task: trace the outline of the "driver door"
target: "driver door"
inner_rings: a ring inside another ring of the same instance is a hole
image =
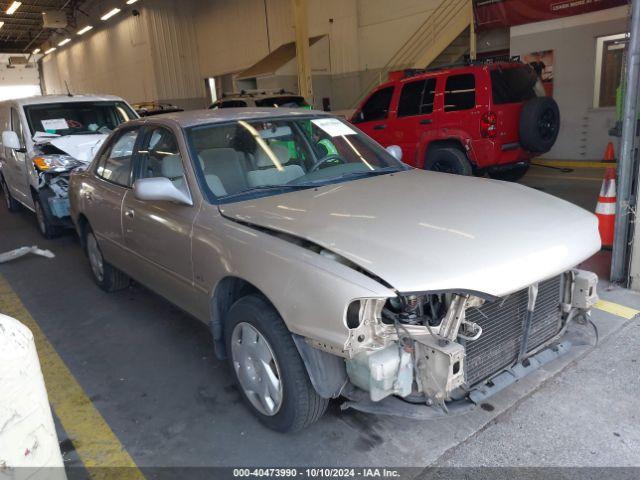
[[[26,205],[32,207],[33,203],[31,198],[29,186],[29,177],[27,160],[27,156],[25,148],[25,141],[20,117],[17,109],[12,107],[10,110],[11,122],[11,130],[15,132],[19,139],[23,150],[19,151],[5,148],[5,158],[7,158],[7,171],[4,172],[7,177],[6,181],[13,198]]]
[[[133,257],[130,272],[132,276],[188,312],[193,313],[196,297],[193,282],[193,268],[191,256],[191,236],[192,226],[198,210],[196,206],[180,204],[168,201],[144,201],[136,198],[133,190],[129,190],[124,197],[122,221],[124,244]],[[191,196],[191,192],[195,185],[189,185],[185,171],[185,164],[188,157],[180,150],[175,132],[165,127],[159,126],[149,126],[143,133],[143,138],[134,169],[134,181],[145,178],[162,177],[168,178],[180,189]]]

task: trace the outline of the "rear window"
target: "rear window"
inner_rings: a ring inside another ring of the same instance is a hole
[[[230,100],[228,101],[224,101],[217,105],[218,108],[242,108],[247,107],[247,106],[246,102],[239,100]]]
[[[274,97],[255,100],[256,107],[271,107],[294,108],[307,107],[308,105],[304,98],[300,96],[277,96],[279,97]]]
[[[402,117],[429,114],[433,113],[433,107],[435,92],[436,80],[432,78],[408,83],[403,86],[398,107],[398,117]]]
[[[453,75],[447,78],[445,87],[444,104],[444,110],[447,112],[465,110],[474,108],[476,103],[475,86],[475,78],[473,74],[462,74],[460,75]]]
[[[534,70],[528,66],[502,69],[498,68],[491,71],[493,104],[503,104],[524,102],[536,97],[535,87],[538,77]]]

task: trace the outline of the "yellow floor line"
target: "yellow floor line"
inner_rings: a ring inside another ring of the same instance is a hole
[[[573,161],[553,160],[549,160],[533,159],[532,164],[546,165],[549,166],[565,168],[601,168],[603,169],[609,167],[616,168],[617,164],[614,162]]]
[[[50,402],[56,414],[73,443],[79,457],[93,479],[144,479],[143,475],[116,436],[91,401],[20,300],[4,277],[0,274],[0,312],[15,318],[28,327],[33,332]],[[103,467],[129,467],[127,468],[105,468]]]
[[[636,315],[640,314],[640,310],[638,310],[622,305],[616,303],[603,300],[599,300],[594,306],[595,308],[600,310],[623,318],[630,319],[634,318]]]
[[[534,174],[528,173],[525,178],[537,178],[557,180],[566,180],[587,181],[602,182],[603,180],[602,178],[586,177],[578,176],[574,176],[567,174],[552,175]]]

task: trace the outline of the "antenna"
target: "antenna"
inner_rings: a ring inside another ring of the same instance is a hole
[[[65,79],[65,85],[67,92],[67,93],[69,97],[73,97],[72,93],[71,93],[67,82]]]

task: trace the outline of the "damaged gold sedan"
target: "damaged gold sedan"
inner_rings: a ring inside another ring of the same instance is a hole
[[[227,358],[246,403],[264,424],[281,432],[304,428],[322,416],[330,398],[345,397],[343,408],[423,418],[461,413],[571,347],[562,335],[572,320],[587,315],[596,297],[596,276],[573,268],[601,248],[594,215],[551,196],[516,184],[416,170],[401,163],[399,147],[384,149],[349,124],[324,113],[282,109],[229,109],[204,112],[185,112],[125,123],[110,136],[88,169],[70,177],[71,213],[98,285],[109,291],[126,287],[133,277],[210,326],[218,358]]]

